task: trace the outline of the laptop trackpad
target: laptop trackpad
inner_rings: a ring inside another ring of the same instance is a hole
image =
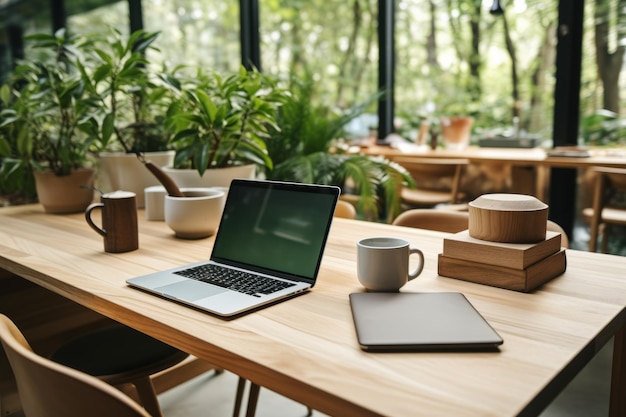
[[[208,297],[228,291],[227,290],[205,283],[193,280],[187,280],[155,288],[155,290],[168,297],[173,297],[180,300],[193,301]]]

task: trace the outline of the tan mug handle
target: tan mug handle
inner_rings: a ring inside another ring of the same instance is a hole
[[[419,264],[414,271],[409,274],[409,280],[416,278],[422,271],[424,267],[424,257],[423,252],[419,249],[414,248],[410,248],[409,251],[409,256],[412,254],[417,254],[420,260]]]

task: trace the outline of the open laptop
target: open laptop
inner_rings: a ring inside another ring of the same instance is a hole
[[[363,350],[372,351],[458,350],[496,350],[504,341],[462,293],[453,292],[413,293],[398,292],[394,293],[365,293],[350,293],[350,303],[359,344]]]
[[[203,310],[224,317],[233,316],[313,288],[316,280],[340,190],[333,186],[236,179],[231,182],[221,220],[209,260],[126,280],[129,285]]]

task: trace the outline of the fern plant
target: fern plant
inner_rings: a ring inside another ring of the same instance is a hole
[[[309,77],[301,79],[293,78],[290,93],[278,110],[276,121],[277,127],[270,130],[266,143],[267,149],[274,166],[266,167],[265,175],[268,179],[340,186],[343,193],[355,193],[359,196],[358,210],[362,216],[372,219],[380,219],[382,213],[396,215],[400,210],[400,191],[403,183],[414,184],[406,169],[395,163],[383,158],[350,153],[342,146],[341,138],[344,133],[344,127],[352,120],[362,114],[380,95],[375,95],[368,100],[351,108],[346,112],[337,113],[327,106],[313,104],[315,92],[313,82]]]

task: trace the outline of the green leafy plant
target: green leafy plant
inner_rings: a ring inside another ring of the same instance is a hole
[[[157,70],[148,58],[148,53],[157,53],[158,49],[153,45],[160,33],[138,30],[126,38],[117,30],[112,28],[105,38],[95,34],[89,36],[92,42],[89,49],[89,66],[82,74],[86,87],[97,103],[100,112],[99,123],[92,126],[92,133],[99,138],[100,149],[111,150],[122,150],[126,152],[143,152],[168,150],[170,136],[164,128],[165,115],[173,97],[170,85],[178,86],[177,80],[165,71]]]
[[[399,190],[404,182],[413,185],[413,181],[407,171],[399,165],[384,158],[348,153],[340,140],[344,133],[344,127],[352,120],[360,115],[377,99],[378,95],[363,103],[355,106],[344,113],[335,112],[327,106],[314,104],[314,82],[306,77],[301,80],[294,78],[292,82],[291,93],[278,111],[277,124],[266,141],[269,155],[274,163],[273,167],[266,167],[265,174],[268,179],[334,185],[341,187],[344,192],[355,192],[359,198],[358,206],[361,212],[378,219],[382,207],[388,213],[397,213],[400,208]]]
[[[248,71],[242,67],[237,73],[224,77],[216,73],[204,73],[199,70],[193,80],[180,88],[178,99],[174,101],[167,114],[167,126],[174,134],[172,141],[176,154],[174,166],[178,168],[194,168],[202,176],[207,169],[220,168],[248,163],[254,163],[260,166],[272,167],[272,161],[267,151],[265,142],[269,129],[278,130],[275,119],[277,109],[286,97],[286,92],[278,87],[274,80],[256,71]]]
[[[49,169],[59,176],[68,175],[74,170],[85,166],[89,162],[90,149],[95,139],[87,134],[96,121],[92,118],[93,104],[86,90],[81,74],[84,69],[80,47],[85,40],[77,36],[67,36],[64,30],[59,30],[53,35],[34,35],[26,38],[34,47],[42,51],[46,57],[35,60],[21,62],[13,72],[11,81],[2,87],[2,104],[0,128],[0,149],[2,160],[0,171],[1,179],[16,185],[27,177],[24,171]]]
[[[621,118],[616,113],[606,110],[601,110],[584,117],[581,124],[581,132],[584,144],[592,146],[623,146],[626,141],[626,119]]]

